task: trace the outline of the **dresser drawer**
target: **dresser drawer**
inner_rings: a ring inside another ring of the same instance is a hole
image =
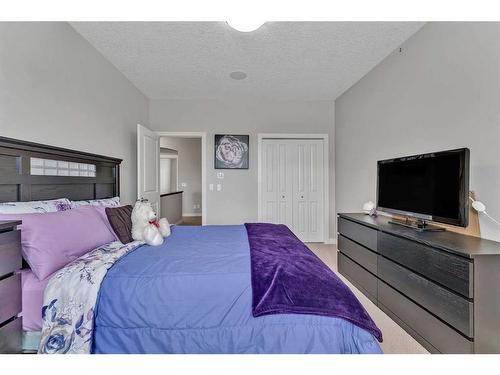
[[[21,247],[21,232],[18,230],[9,231],[0,233],[0,278],[5,275],[16,271],[21,268],[22,264]]]
[[[19,273],[1,280],[0,281],[0,324],[5,321],[17,315],[21,310],[21,276]]]
[[[403,322],[403,326],[406,330],[410,329],[410,334],[416,333],[420,338],[420,342],[430,350],[445,353],[454,353],[459,354],[472,353],[473,349],[473,342],[467,339],[441,321],[383,282],[379,280],[378,289],[379,307],[392,317]],[[423,337],[425,342],[431,345],[435,350],[426,345],[422,341]]]
[[[473,263],[464,258],[411,241],[378,231],[378,249],[379,253],[440,284],[466,297],[473,298],[473,289],[472,285],[473,275]]]
[[[22,318],[17,318],[0,327],[0,353],[20,353],[22,350]]]
[[[372,229],[368,227],[339,217],[338,222],[338,232],[342,235],[374,251],[377,251],[377,230]]]
[[[392,262],[382,257],[379,257],[378,264],[378,277],[388,284],[458,330],[468,337],[473,337],[473,304],[464,298]]]
[[[339,234],[338,239],[338,249],[343,253],[356,262],[374,274],[378,273],[377,272],[377,254],[352,241],[345,237]]]
[[[363,268],[350,259],[339,252],[338,255],[338,268],[340,273],[359,289],[371,300],[376,304],[377,296],[377,281],[376,277],[371,274]]]

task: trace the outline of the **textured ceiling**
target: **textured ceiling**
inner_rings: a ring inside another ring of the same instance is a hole
[[[301,99],[311,100],[324,99],[334,99],[351,86],[419,29],[424,24],[413,22],[269,22],[256,31],[249,33],[243,33],[233,30],[224,22],[78,22],[70,24],[147,96],[151,98],[194,99],[246,98]],[[248,77],[243,80],[233,80],[228,75],[234,71],[247,72]]]

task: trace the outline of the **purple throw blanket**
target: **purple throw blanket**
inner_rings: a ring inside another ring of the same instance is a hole
[[[345,319],[373,334],[382,343],[382,334],[369,315],[348,287],[303,243],[284,225],[260,223],[246,223],[246,227],[250,246],[251,268],[251,280],[253,297],[252,304],[252,312],[254,317],[271,314],[286,314],[290,313],[319,315],[337,317]]]

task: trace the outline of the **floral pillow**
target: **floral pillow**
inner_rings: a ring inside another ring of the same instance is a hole
[[[112,197],[114,198],[101,199],[89,200],[71,201],[71,208],[74,208],[84,206],[88,206],[88,205],[92,206],[111,207],[115,207],[120,206],[120,198],[118,197]]]
[[[0,214],[13,214],[36,213],[43,213],[63,211],[71,209],[71,204],[68,198],[61,198],[60,199],[41,201],[15,202],[10,202],[0,203]]]

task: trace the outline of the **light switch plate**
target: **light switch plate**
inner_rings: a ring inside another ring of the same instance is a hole
[[[218,172],[217,175],[217,179],[224,179],[224,173],[222,172]]]
[[[214,190],[214,184],[209,184],[209,190],[212,191]]]
[[[217,191],[222,191],[222,184],[217,184]]]

